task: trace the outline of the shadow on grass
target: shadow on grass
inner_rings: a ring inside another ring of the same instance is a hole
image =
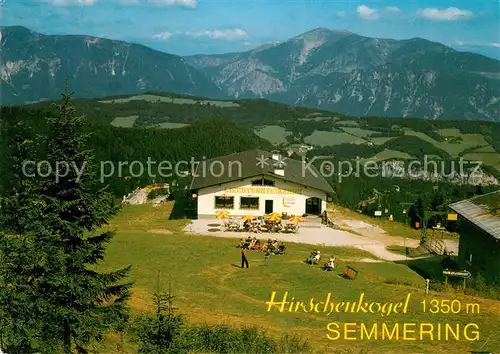
[[[179,198],[174,201],[174,205],[171,213],[168,220],[191,219],[197,219],[197,215],[196,210],[193,206],[193,202],[186,198]]]
[[[395,263],[402,264],[407,266],[425,279],[444,280],[444,277],[442,273],[443,269],[442,263],[444,258],[443,256],[432,256],[427,258],[415,259],[411,259],[403,261],[395,261]]]

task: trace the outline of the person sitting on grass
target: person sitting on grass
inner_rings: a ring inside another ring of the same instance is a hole
[[[331,271],[335,269],[336,265],[336,258],[333,256],[331,256],[329,260],[324,266],[324,270]]]
[[[319,249],[313,259],[313,264],[319,264],[321,258]]]
[[[314,261],[316,256],[318,252],[315,248],[311,253],[309,257],[304,261],[309,264],[314,264]]]
[[[274,254],[278,255],[279,254],[284,254],[286,250],[285,244],[281,243],[280,244],[276,250],[275,250]]]
[[[252,249],[261,249],[261,245],[260,241],[256,239],[252,247]]]

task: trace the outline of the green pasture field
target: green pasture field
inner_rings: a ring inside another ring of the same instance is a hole
[[[109,226],[118,232],[109,246],[105,263],[99,267],[103,270],[114,270],[132,264],[130,280],[134,281],[133,293],[129,303],[135,314],[150,313],[154,310],[151,295],[158,290],[158,271],[161,279],[160,289],[166,290],[170,282],[178,311],[186,316],[187,322],[195,324],[226,324],[232,326],[256,326],[278,337],[285,333],[298,335],[311,343],[318,353],[370,353],[456,353],[482,349],[493,351],[500,346],[500,302],[450,293],[424,293],[425,280],[405,265],[391,262],[367,263],[361,259],[375,257],[366,252],[351,248],[319,247],[325,257],[336,255],[340,271],[349,265],[360,271],[356,280],[343,279],[335,272],[326,272],[317,267],[301,263],[316,246],[301,244],[288,244],[288,255],[271,257],[269,266],[265,267],[263,254],[258,251],[249,251],[250,269],[239,269],[240,255],[236,239],[219,238],[185,233],[181,230],[189,220],[169,220],[173,204],[168,203],[154,209],[150,204],[125,207]],[[347,337],[359,338],[355,340],[343,339],[346,333],[342,330],[340,340],[331,340],[335,334],[327,329],[328,323],[357,323],[351,328],[358,328],[362,322],[368,327],[377,322],[380,326],[384,321],[389,325],[396,323],[447,323],[452,325],[474,323],[479,326],[480,336],[478,341],[435,340],[431,341],[359,340],[360,332],[347,333]],[[289,299],[308,301],[312,297],[322,302],[330,292],[332,302],[355,301],[364,293],[366,302],[403,302],[411,293],[407,314],[400,313],[383,317],[379,314],[342,312],[337,314],[267,311],[266,301],[270,300],[273,290],[280,299],[287,290]],[[458,314],[424,313],[421,300],[458,300],[464,304],[470,303],[479,304],[480,312],[472,314],[463,311]],[[124,338],[111,333],[99,349],[98,353],[132,353],[137,349]]]
[[[165,123],[161,123],[154,125],[157,127],[167,129],[175,129],[184,127],[190,125],[188,124],[180,123],[166,122]]]
[[[361,163],[365,163],[367,161],[373,161],[377,162],[392,159],[404,160],[413,158],[408,154],[400,151],[387,149],[384,149],[384,150],[380,152],[372,157],[363,159],[360,159]]]
[[[313,145],[322,146],[330,146],[339,145],[345,143],[350,143],[358,139],[358,138],[349,134],[342,132],[332,132],[316,130],[311,134],[304,139],[305,143]]]
[[[125,103],[136,100],[141,100],[146,101],[152,103],[158,102],[162,102],[178,104],[194,104],[198,103],[203,104],[209,104],[214,105],[220,107],[239,107],[239,104],[235,103],[236,102],[224,101],[200,100],[196,100],[184,98],[174,98],[162,96],[152,95],[136,95],[131,97],[123,98],[119,98],[112,100],[103,100],[98,103],[113,103],[117,104],[121,103]]]
[[[496,153],[489,153],[483,152],[485,153],[472,153],[466,154],[462,157],[467,160],[476,161],[481,161],[482,163],[493,167],[500,171],[500,154]]]
[[[359,127],[359,122],[358,122],[354,120],[341,120],[336,122],[336,125],[343,126]]]
[[[292,133],[286,131],[286,129],[280,126],[276,125],[267,125],[255,130],[255,134],[266,140],[270,141],[274,145],[278,145],[282,143],[287,143],[286,137]]]
[[[493,153],[498,154],[495,150],[491,145],[487,145],[474,150],[470,153]]]
[[[377,137],[373,138],[369,138],[369,141],[376,145],[382,145],[391,140],[395,138],[393,137]]]
[[[139,116],[137,115],[131,115],[133,116],[121,117],[115,117],[111,124],[112,125],[116,127],[131,128],[132,128],[135,122]]]
[[[341,129],[347,133],[360,137],[365,138],[370,136],[373,134],[377,134],[378,132],[376,131],[368,130],[356,127],[342,127]]]
[[[478,146],[482,146],[489,145],[485,140],[483,135],[479,134],[460,134],[463,140],[459,143],[454,143],[438,142],[427,135],[426,134],[407,129],[405,132],[406,135],[413,135],[423,140],[431,143],[435,146],[449,153],[451,156],[456,157],[463,151],[468,148]]]
[[[445,129],[441,129],[437,130],[437,133],[444,137],[458,137],[462,136],[462,134],[459,129],[455,128],[443,128]]]

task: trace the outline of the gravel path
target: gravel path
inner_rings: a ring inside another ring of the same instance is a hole
[[[378,240],[354,234],[346,231],[329,228],[317,222],[305,223],[301,225],[297,234],[293,234],[279,233],[280,234],[264,233],[259,234],[244,232],[229,232],[220,230],[220,221],[216,220],[198,219],[187,225],[184,231],[186,232],[212,236],[237,239],[256,236],[261,239],[271,238],[289,242],[302,243],[314,245],[337,246],[346,246],[355,247],[371,253],[375,256],[382,259],[391,261],[404,260],[405,256],[393,253],[386,250],[386,243]]]

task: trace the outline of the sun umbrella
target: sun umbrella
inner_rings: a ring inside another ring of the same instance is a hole
[[[266,216],[267,219],[273,221],[277,221],[281,220],[281,214],[277,213],[271,213]]]
[[[302,218],[298,216],[293,216],[288,219],[288,220],[295,223],[298,223],[303,221],[303,218]]]
[[[229,212],[225,210],[220,210],[222,211],[217,211],[216,213],[216,217],[219,219],[224,219],[229,217]]]
[[[256,217],[252,215],[246,215],[248,216],[244,216],[243,219],[243,220],[247,221],[251,221],[255,219]]]

